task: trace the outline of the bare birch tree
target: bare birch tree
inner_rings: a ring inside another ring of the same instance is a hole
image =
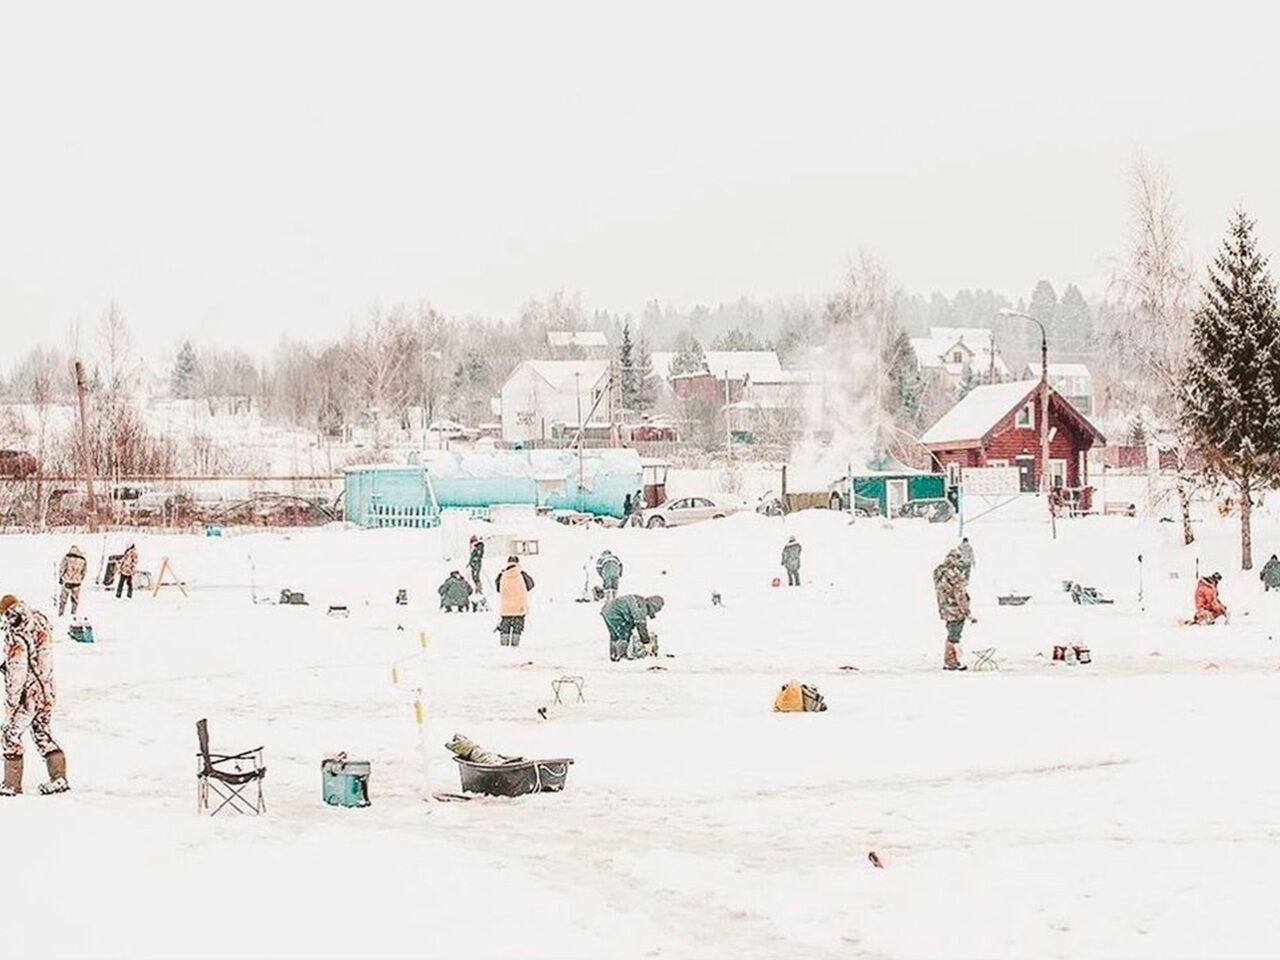
[[[1178,397],[1190,346],[1192,265],[1185,238],[1185,227],[1165,172],[1141,155],[1135,159],[1130,176],[1130,238],[1128,255],[1111,282],[1112,309],[1108,311],[1110,355],[1128,376],[1129,400],[1144,404],[1173,435],[1178,495],[1185,544],[1191,544],[1195,538],[1190,515],[1190,498],[1195,479],[1188,463],[1189,439],[1178,418]]]

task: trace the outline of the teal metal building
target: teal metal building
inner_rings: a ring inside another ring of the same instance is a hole
[[[854,471],[848,480],[859,504],[878,503],[880,516],[897,516],[906,505],[918,501],[935,501],[945,499],[947,488],[946,475],[916,470],[906,466],[888,454],[883,454],[869,461],[864,471]]]
[[[503,505],[522,505],[622,518],[626,499],[642,489],[641,457],[632,449],[603,449],[578,452],[565,450],[432,452],[421,465],[366,465],[347,468],[344,483],[344,519],[363,527],[429,527],[438,524],[442,509],[483,509]]]

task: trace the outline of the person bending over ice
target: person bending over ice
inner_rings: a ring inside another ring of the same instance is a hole
[[[462,575],[460,571],[454,570],[438,589],[441,600],[441,608],[446,612],[468,612],[471,608],[471,598],[473,591],[473,587]]]
[[[662,596],[643,597],[633,594],[613,599],[602,608],[601,615],[609,632],[610,659],[615,662],[622,660],[657,655],[657,638],[649,633],[647,620],[654,618],[664,605]],[[632,641],[633,632],[638,636],[638,643],[633,646]]]
[[[1229,623],[1229,611],[1219,598],[1219,585],[1222,578],[1220,573],[1215,572],[1198,580],[1194,597],[1196,611],[1193,622],[1200,625],[1213,624],[1220,619],[1225,623]]]

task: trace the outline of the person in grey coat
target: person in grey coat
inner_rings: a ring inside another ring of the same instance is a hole
[[[474,588],[467,581],[458,570],[454,570],[438,589],[441,600],[441,608],[446,612],[466,612],[472,609],[471,598]]]
[[[787,572],[788,586],[796,586],[800,585],[801,546],[795,536],[791,536],[783,549],[781,562]]]
[[[623,564],[610,550],[605,549],[597,559],[596,570],[601,579],[605,600],[610,601],[616,598],[621,576],[623,572]]]
[[[644,597],[634,594],[615,598],[602,608],[601,615],[608,629],[609,639],[610,659],[615,662],[622,660],[657,655],[656,637],[649,633],[647,620],[655,617],[665,604],[661,596]],[[632,633],[638,634],[639,643],[632,647]]]

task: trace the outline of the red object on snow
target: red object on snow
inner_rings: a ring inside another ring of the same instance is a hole
[[[771,585],[773,588],[777,588],[781,586],[781,580],[778,576],[772,579]]]
[[[874,867],[882,870],[885,866],[875,851],[870,851],[868,854],[868,859]]]

